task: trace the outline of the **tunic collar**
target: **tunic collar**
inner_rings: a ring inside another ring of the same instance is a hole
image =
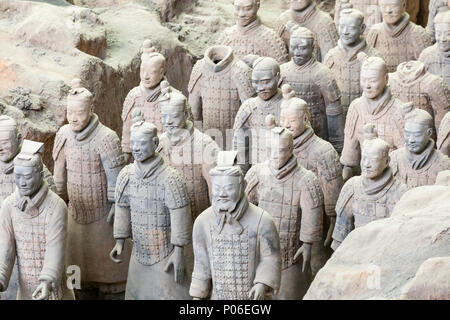
[[[395,26],[390,25],[383,21],[383,25],[385,30],[391,38],[392,37],[398,37],[404,30],[408,25],[410,21],[410,17],[408,13],[405,12],[403,15],[399,24]],[[410,44],[413,45],[415,44]]]
[[[261,26],[261,22],[259,17],[257,17],[256,20],[248,24],[247,26],[243,27],[237,24],[236,26],[240,34],[245,35],[251,32],[260,26]]]
[[[31,198],[28,196],[23,196],[23,197],[19,194],[19,190],[16,188],[15,194],[16,204],[17,208],[22,212],[29,218],[33,218],[39,215],[40,211],[40,207],[42,203],[45,199],[47,195],[49,189],[47,183],[44,181],[36,194]]]
[[[148,163],[140,167],[135,160],[135,171],[138,177],[138,178],[143,179],[147,178],[154,174],[158,168],[159,169],[164,163],[163,158],[160,156],[158,152],[155,152],[154,158]]]
[[[91,134],[97,127],[99,123],[98,116],[94,113],[91,117],[89,124],[80,132],[76,133],[75,136],[77,141],[82,141],[89,137]]]
[[[239,221],[242,217],[246,211],[249,205],[248,199],[246,194],[244,194],[237,204],[234,210],[230,212],[228,211],[217,211],[214,205],[212,205],[212,209],[216,217],[217,227],[219,233],[221,233],[226,223],[228,223],[235,230],[237,234],[241,234],[243,232],[243,228]]]
[[[376,100],[370,99],[363,97],[366,103],[367,109],[369,113],[369,114],[374,115],[378,114],[379,112],[383,110],[386,105],[391,101],[392,95],[389,87],[386,87],[384,92],[379,99]]]
[[[362,182],[363,190],[367,195],[373,195],[378,193],[384,189],[385,187],[390,186],[393,182],[393,174],[392,169],[388,166],[383,172],[380,177],[379,177],[375,180],[362,178]]]
[[[433,154],[435,149],[434,148],[435,144],[433,139],[430,139],[430,140],[425,149],[419,154],[415,154],[410,152],[407,147],[405,147],[407,156],[407,159],[413,170],[418,170],[424,167]]]
[[[281,180],[282,179],[291,173],[293,173],[298,166],[297,159],[295,155],[291,155],[291,156],[284,166],[282,168],[276,169],[269,165],[269,169],[271,173],[275,176],[277,180]]]
[[[294,149],[296,149],[300,147],[306,143],[314,134],[314,131],[308,124],[304,132],[294,139],[294,146],[293,144]]]
[[[317,61],[313,54],[310,59],[305,63],[301,65],[297,65],[292,59],[292,62],[294,65],[297,71],[301,71],[310,67]]]
[[[180,134],[176,136],[169,136],[167,132],[166,134],[169,141],[172,146],[177,146],[182,145],[191,138],[192,138],[194,132],[194,128],[193,123],[189,120],[186,121],[186,126],[185,128],[181,130]]]
[[[348,62],[355,60],[357,58],[357,54],[362,51],[367,47],[367,43],[365,39],[366,38],[361,37],[359,42],[356,46],[352,47],[347,47],[343,44],[341,40],[338,40],[338,48],[342,51],[343,51]]]
[[[140,89],[142,94],[147,102],[153,102],[157,101],[161,93],[161,82],[163,81],[167,81],[166,77],[164,76],[160,83],[154,88],[149,90],[150,89],[145,88],[141,83],[140,85]]]
[[[0,163],[3,173],[4,174],[9,174],[13,173],[14,167],[14,156],[12,159],[7,162],[1,162],[1,165]]]
[[[315,1],[312,1],[310,5],[306,8],[305,9],[300,11],[290,10],[291,12],[291,16],[294,21],[300,24],[305,24],[318,9],[317,8]]]
[[[234,57],[233,51],[231,47],[225,46],[215,46],[207,49],[205,53],[204,59],[207,67],[214,72],[219,72],[225,69],[233,61]],[[219,60],[217,63],[213,62]]]

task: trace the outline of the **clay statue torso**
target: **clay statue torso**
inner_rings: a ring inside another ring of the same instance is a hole
[[[250,54],[261,56],[272,57],[280,63],[283,63],[289,60],[289,55],[285,46],[281,38],[271,29],[261,24],[258,18],[257,20],[251,23],[251,25],[244,28],[241,28],[236,25],[230,27],[224,30],[217,41],[218,44],[224,45],[232,47],[235,54],[238,58],[242,58]]]
[[[414,169],[409,162],[406,147],[393,151],[390,155],[390,165],[393,171],[394,176],[400,181],[413,188],[425,185],[431,185],[435,184],[438,173],[442,171],[450,169],[450,159],[438,150],[433,150],[425,164],[420,168]]]
[[[360,76],[362,63],[357,59],[357,55],[359,52],[363,52],[369,56],[381,56],[381,54],[370,46],[369,46],[364,39],[354,50],[347,52],[340,43],[335,47],[329,51],[324,60],[324,64],[330,69],[335,78],[341,93],[341,100],[344,111],[344,114],[347,114],[348,109],[352,101],[361,96],[362,92],[360,84]]]
[[[393,95],[404,102],[413,102],[414,107],[427,111],[434,119],[434,127],[436,131],[439,129],[440,122],[450,108],[450,92],[447,85],[441,77],[432,74],[425,71],[424,65],[420,62],[416,62],[417,67],[412,74],[406,74],[404,71],[405,64],[401,64],[396,72],[389,74],[389,84]]]
[[[170,164],[174,168],[183,176],[187,186],[191,206],[192,220],[194,221],[198,215],[210,206],[209,190],[207,181],[210,179],[209,174],[209,170],[215,166],[215,160],[219,148],[215,142],[207,135],[201,132],[194,127],[190,136],[176,145],[172,145],[166,133],[162,134],[160,138],[160,142],[158,151],[164,159],[166,163]]]
[[[450,87],[450,57],[446,57],[439,49],[438,45],[435,44],[423,50],[418,60],[424,63],[426,67],[427,71],[433,74],[442,76],[445,80],[448,86]]]
[[[396,29],[391,31],[384,22],[373,25],[368,33],[367,40],[368,44],[370,45],[380,52],[386,61],[389,72],[394,72],[399,64],[406,61],[416,60],[424,49],[432,45],[431,39],[424,28],[409,21],[409,17],[406,13],[403,19],[404,19]]]
[[[322,61],[330,49],[336,46],[339,38],[335,25],[330,15],[318,9],[314,3],[308,9],[307,7],[305,14],[300,15],[291,10],[287,10],[281,14],[277,22],[277,32],[284,41],[287,47],[289,45],[290,33],[287,27],[289,23],[297,24],[310,30],[314,33],[316,40],[316,58],[318,61]]]
[[[204,58],[196,63],[193,69],[188,87],[190,94],[200,95],[202,102],[203,133],[209,129],[220,129],[224,138],[226,135],[226,130],[233,127],[234,120],[237,113],[242,102],[254,95],[254,90],[251,83],[251,69],[243,62],[235,58],[231,59],[223,68],[214,68],[215,65],[208,59]]]
[[[302,135],[294,139],[294,154],[298,161],[298,163],[308,170],[311,170],[318,179],[322,189],[324,197],[324,201],[325,213],[329,216],[335,216],[335,206],[341,189],[343,184],[342,175],[342,166],[339,161],[339,155],[330,143],[320,138],[314,134],[311,129],[307,129]]]
[[[340,91],[335,80],[333,75],[327,67],[313,58],[308,62],[301,66],[296,65],[293,61],[281,65],[281,76],[284,82],[290,84],[294,90],[297,96],[307,102],[310,115],[310,122],[316,134],[323,139],[328,139],[327,108],[327,103],[340,100]]]

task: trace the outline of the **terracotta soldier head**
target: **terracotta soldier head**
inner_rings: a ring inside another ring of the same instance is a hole
[[[360,84],[363,91],[363,96],[369,99],[376,99],[382,94],[388,83],[388,71],[386,63],[382,58],[378,57],[369,57],[363,52],[358,53],[358,58],[362,63],[361,69]]]
[[[72,80],[72,87],[67,98],[67,119],[69,123],[70,128],[75,132],[81,132],[88,125],[91,118],[93,114],[93,97],[92,93],[81,85],[81,80],[76,78]]]
[[[314,35],[309,29],[302,27],[297,27],[292,33],[290,39],[290,54],[295,64],[300,66],[304,64],[310,60],[313,54],[314,50]]]
[[[20,195],[23,197],[30,197],[38,191],[43,182],[43,164],[39,152],[43,152],[43,143],[36,142],[28,140],[24,140],[21,152],[14,158],[14,172],[15,182]]]
[[[238,26],[244,27],[248,25],[257,19],[257,14],[260,7],[260,0],[233,0],[234,8],[234,14],[236,18]]]
[[[285,128],[291,131],[294,138],[300,136],[306,129],[309,123],[309,117],[310,117],[307,104],[305,101],[295,96],[295,93],[292,88],[289,84],[284,84],[282,87],[283,96],[283,100],[280,107],[281,108],[280,119],[280,125]]]
[[[358,10],[350,8],[340,11],[340,17],[339,22],[338,31],[342,44],[349,47],[357,45],[362,40],[362,36],[366,28],[364,21],[364,14]]]
[[[130,142],[131,152],[135,160],[139,163],[143,163],[148,160],[154,157],[157,148],[159,144],[159,139],[157,135],[157,130],[156,126],[148,122],[144,122],[142,112],[139,108],[133,110],[132,118],[133,116],[133,124],[130,130],[131,133],[130,138]]]
[[[423,110],[414,107],[412,103],[404,104],[403,110],[405,117],[405,146],[411,153],[418,154],[422,153],[427,146],[430,140],[433,133],[433,119],[431,115],[427,112]]]
[[[0,161],[4,162],[8,162],[16,156],[20,149],[21,141],[22,137],[18,129],[16,121],[12,118],[5,115],[1,115],[0,118]]]
[[[236,159],[237,151],[222,151],[218,153],[217,166],[210,170],[211,181],[212,185],[212,205],[218,212],[222,211],[226,211],[230,212],[233,211],[240,200],[244,195],[244,176],[242,171],[239,166],[235,165],[231,166],[228,164],[233,163],[232,159]]]
[[[152,45],[151,41],[147,39],[143,42],[142,48],[140,72],[141,85],[147,89],[152,89],[159,85],[164,78],[166,71],[166,62],[165,58],[162,54],[155,52],[155,49]]]
[[[268,57],[260,57],[254,61],[253,65],[252,80],[252,84],[257,94],[261,99],[266,101],[272,98],[277,92],[280,79],[280,67],[278,63],[275,59]]]
[[[179,92],[173,91],[167,82],[163,81],[161,84],[162,90],[162,95],[160,99],[161,110],[162,116],[162,123],[165,131],[170,140],[179,140],[186,132],[185,128],[186,128],[189,115],[189,105],[185,96]]]
[[[450,10],[438,13],[435,18],[435,34],[436,42],[440,51],[448,54],[450,51]]]
[[[290,0],[290,6],[291,10],[297,11],[301,11],[305,9],[311,4],[313,0]]]
[[[383,140],[378,138],[376,130],[374,124],[366,124],[364,127],[364,135],[365,139],[362,146],[361,163],[361,173],[363,178],[370,179],[375,179],[382,175],[382,174],[389,164],[390,159],[389,154],[389,144]]]
[[[293,135],[291,131],[282,127],[276,127],[271,130],[270,152],[269,155],[269,166],[274,169],[277,170],[283,167],[293,155]]]
[[[380,8],[383,19],[383,21],[390,25],[395,25],[402,19],[403,15],[406,11],[406,0],[380,0],[379,3]]]

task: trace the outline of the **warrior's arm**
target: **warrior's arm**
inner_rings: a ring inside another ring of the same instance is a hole
[[[0,291],[3,291],[7,289],[13,268],[15,262],[16,252],[14,233],[11,219],[10,214],[10,206],[4,201],[2,206],[0,210]]]
[[[54,172],[53,176],[54,178],[54,182],[56,186],[57,193],[63,200],[68,201],[67,186],[67,175],[66,158],[65,137],[58,131],[55,141],[53,152],[54,168]]]
[[[251,116],[245,103],[240,107],[236,116],[234,125],[233,129],[234,131],[232,143],[233,149],[238,152],[237,160],[238,158],[238,164],[241,168],[244,174],[248,171],[251,165],[250,162],[250,148],[252,141],[252,130],[249,130],[248,118]]]
[[[252,204],[258,205],[259,200],[258,189],[259,180],[257,170],[258,172],[259,165],[254,165],[256,166],[252,166],[245,176],[246,187],[245,191],[247,195],[249,202],[254,203]]]
[[[434,122],[436,130],[438,132],[440,124],[446,114],[450,109],[450,91],[444,79],[439,76],[430,84],[430,95],[431,105],[433,109],[434,115]]]
[[[328,126],[328,132],[329,140],[338,153],[341,153],[343,145],[344,139],[344,128],[345,122],[343,108],[341,102],[341,93],[339,89],[336,81],[331,73],[327,71],[329,80],[323,85],[321,87],[326,107],[327,120]]]
[[[44,164],[43,166],[43,180],[47,182],[48,186],[53,192],[57,193],[57,190],[53,176],[46,166]]]
[[[349,180],[343,188],[340,195],[336,208],[337,217],[335,227],[332,236],[333,240],[331,246],[334,251],[337,249],[347,236],[354,228],[354,219],[353,214],[351,210],[353,198],[353,193],[352,180]]]
[[[279,235],[273,220],[268,213],[263,212],[259,225],[257,234],[259,245],[259,261],[256,261],[257,265],[253,284],[261,283],[269,288],[269,294],[276,294],[280,288],[281,274],[281,259]]]
[[[344,143],[343,148],[340,159],[341,164],[345,167],[354,168],[352,167],[357,167],[360,163],[361,152],[360,145],[357,135],[356,128],[359,115],[356,110],[356,107],[353,102],[349,107],[347,115],[344,133]]]
[[[119,138],[115,133],[111,133],[103,139],[102,144],[100,148],[100,156],[103,167],[104,168],[107,182],[107,197],[109,202],[115,202],[115,189],[118,176],[125,164],[125,158],[122,152]]]
[[[194,224],[193,231],[194,266],[189,293],[193,298],[204,299],[208,298],[210,294],[212,277],[208,251],[208,243],[210,242],[208,238],[208,233],[204,233],[203,226],[202,216],[197,218]]]
[[[67,207],[65,203],[59,199],[59,203],[56,207],[53,213],[46,229],[46,251],[43,266],[39,277],[39,281],[43,281],[50,282],[54,284],[58,283],[61,279],[64,271],[67,230]]]
[[[212,198],[211,194],[212,190],[211,182],[211,178],[209,173],[212,168],[216,167],[217,163],[217,155],[220,150],[220,149],[216,142],[212,141],[206,145],[205,146],[202,153],[203,158],[202,161],[202,174],[208,186],[208,193],[210,201]]]
[[[301,183],[303,191],[302,191],[300,200],[301,216],[301,220],[300,239],[303,243],[307,243],[311,244],[322,239],[323,231],[323,193],[316,177],[315,178],[311,172],[311,178],[306,179],[302,179]]]
[[[125,239],[131,237],[131,222],[129,197],[128,192],[129,172],[130,165],[122,169],[118,175],[117,182],[115,190],[115,211],[113,229],[113,235],[115,239]]]
[[[336,152],[333,151],[334,154],[330,154],[330,152],[327,154],[328,160],[324,161],[326,167],[319,166],[319,177],[321,184],[324,196],[324,202],[325,214],[330,217],[336,217],[335,208],[336,204],[341,190],[343,185],[342,170],[342,166],[339,162],[339,158]]]

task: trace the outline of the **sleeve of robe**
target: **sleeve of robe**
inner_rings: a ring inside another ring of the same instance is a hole
[[[10,200],[12,196],[9,196],[3,203],[0,210],[0,283],[4,290],[7,289],[13,268],[15,262],[16,252],[14,233],[11,217],[11,207]]]
[[[67,174],[66,161],[65,148],[66,138],[65,133],[68,127],[64,126],[59,129],[56,135],[53,149],[54,171],[53,176],[57,194],[64,200],[68,202],[67,185]]]
[[[126,165],[120,172],[118,176],[115,191],[115,211],[113,229],[113,235],[115,239],[125,239],[131,237],[131,223],[130,208],[128,192],[129,172],[132,165]]]
[[[354,228],[354,221],[353,214],[351,210],[351,205],[354,193],[353,188],[353,184],[355,180],[355,177],[347,181],[344,185],[340,194],[338,201],[336,205],[336,215],[337,215],[335,227],[332,236],[333,240],[331,246],[334,251],[337,249],[347,236]]]

